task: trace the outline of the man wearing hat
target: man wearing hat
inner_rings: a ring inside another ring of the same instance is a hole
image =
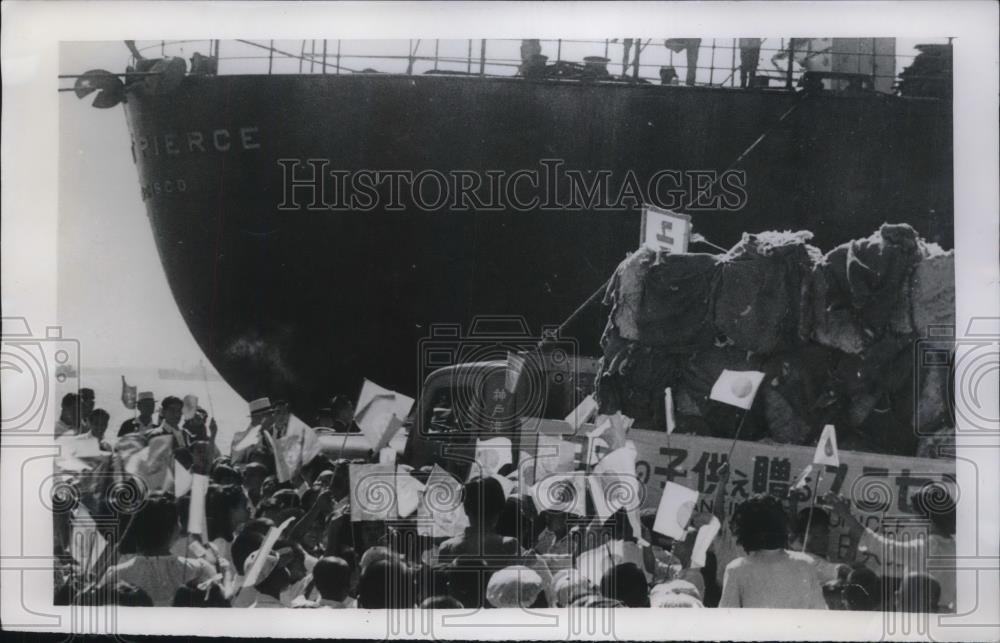
[[[152,391],[143,391],[138,393],[137,398],[136,405],[139,412],[138,416],[127,420],[122,423],[118,432],[119,438],[129,434],[147,431],[157,427],[153,420],[153,413],[155,409],[155,399]]]
[[[267,443],[261,434],[266,431],[270,433],[273,429],[274,416],[272,403],[267,396],[250,401],[248,405],[250,416],[250,425],[244,430],[235,434],[232,441],[230,453],[234,464],[242,464],[248,461],[250,455],[258,448],[268,449]]]

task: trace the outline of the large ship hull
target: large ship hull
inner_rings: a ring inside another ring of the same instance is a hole
[[[182,315],[209,360],[243,397],[284,396],[305,417],[334,392],[355,393],[363,377],[412,394],[427,371],[419,349],[435,323],[468,323],[478,315],[520,315],[533,331],[562,321],[605,281],[617,263],[638,245],[640,208],[580,207],[490,211],[377,207],[369,211],[327,209],[309,200],[309,188],[297,188],[297,207],[286,208],[287,169],[278,162],[329,159],[328,170],[466,170],[485,176],[488,171],[542,170],[542,159],[559,159],[568,170],[609,170],[617,178],[632,170],[643,184],[659,170],[724,170],[762,134],[767,134],[736,168],[745,171],[746,201],[737,208],[690,208],[696,231],[719,245],[730,246],[744,233],[773,229],[809,229],[822,249],[871,233],[882,221],[910,222],[923,236],[949,247],[952,243],[951,110],[947,102],[875,96],[801,96],[787,92],[438,76],[307,76],[189,76],[173,91],[159,95],[131,93],[125,106],[143,194],[163,266]],[[606,309],[593,305],[565,330],[585,354],[596,354]]]

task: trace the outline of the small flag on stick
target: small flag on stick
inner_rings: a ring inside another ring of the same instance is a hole
[[[806,487],[808,483],[808,478],[812,472],[813,466],[812,464],[808,464],[802,472],[797,480],[790,489],[797,491]]]
[[[516,392],[517,385],[525,364],[525,358],[509,351],[507,357],[507,364],[505,384],[505,389],[510,393]]]
[[[764,373],[757,371],[736,371],[724,370],[713,386],[710,395],[710,399],[741,408],[748,411],[751,407],[757,391],[764,377]]]
[[[122,386],[121,400],[123,404],[127,409],[132,410],[136,409],[137,395],[137,387],[128,385],[123,375],[121,376]]]
[[[674,403],[672,395],[672,389],[668,386],[665,390],[665,418],[667,434],[672,434],[676,427],[674,412]]]
[[[839,467],[839,458],[836,439],[835,429],[833,425],[826,425],[820,438],[815,453],[813,463],[819,465],[825,465]]]
[[[182,408],[182,416],[184,420],[189,420],[193,419],[197,412],[198,406],[198,397],[194,395],[185,395]]]
[[[566,416],[565,421],[570,424],[574,432],[591,419],[598,410],[598,404],[593,395],[588,395],[570,414]]]

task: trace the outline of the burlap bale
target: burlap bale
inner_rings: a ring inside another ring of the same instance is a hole
[[[810,279],[811,325],[811,336],[818,343],[852,354],[860,353],[866,344],[867,338],[851,304],[850,292],[846,276],[846,267],[848,252],[848,244],[844,244],[829,252],[814,269]]]
[[[620,263],[613,276],[604,297],[604,304],[612,306],[610,320],[617,328],[618,333],[622,338],[635,341],[639,339],[638,320],[645,278],[649,268],[656,260],[656,252],[643,246]]]
[[[759,353],[769,353],[783,346],[789,346],[797,342],[800,311],[800,296],[803,278],[820,258],[820,251],[806,243],[812,236],[811,232],[744,234],[742,241],[726,254],[721,264],[719,287],[715,292],[714,323],[718,329],[742,348]]]
[[[710,322],[711,305],[714,298],[715,280],[718,268],[716,256],[705,254],[687,254],[677,255],[661,254],[647,272],[638,321],[639,341],[645,344],[684,351],[700,346],[710,345],[714,336],[714,330]]]
[[[763,367],[766,376],[758,395],[763,395],[764,415],[770,438],[781,443],[804,444],[811,443],[816,427],[823,425],[828,418],[823,414],[824,409],[821,402],[828,390],[829,372],[836,358],[835,351],[816,344],[812,344],[772,356]]]
[[[939,249],[926,257],[917,265],[911,280],[911,305],[914,330],[918,337],[926,337],[928,329],[934,326],[949,326],[953,328],[955,324],[955,290],[954,257],[953,251],[944,252]]]
[[[909,303],[906,297],[912,272],[922,258],[921,248],[916,231],[907,224],[885,224],[868,238],[853,241],[849,243],[846,265],[847,278],[853,307],[857,312],[865,331],[879,338],[900,310],[909,310]]]

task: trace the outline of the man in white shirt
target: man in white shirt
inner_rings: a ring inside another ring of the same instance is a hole
[[[787,517],[779,499],[761,494],[752,497],[740,505],[733,516],[738,542],[748,554],[733,561],[726,567],[719,607],[726,608],[817,609],[824,611],[827,607],[814,562],[807,554],[787,550],[788,542]]]

